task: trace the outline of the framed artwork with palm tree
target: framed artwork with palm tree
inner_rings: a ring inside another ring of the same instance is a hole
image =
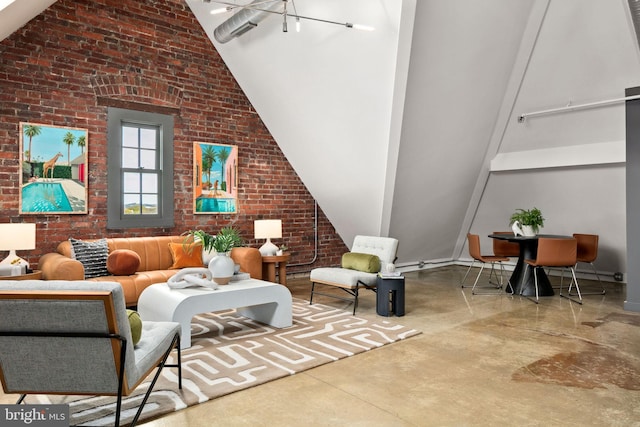
[[[22,122],[20,126],[20,214],[86,214],[88,190],[87,186],[88,170],[88,131],[84,129]]]
[[[238,212],[238,178],[237,174],[238,156],[238,147],[234,145],[227,145],[211,143],[194,142],[194,161],[193,165],[194,187],[194,214],[226,214]]]

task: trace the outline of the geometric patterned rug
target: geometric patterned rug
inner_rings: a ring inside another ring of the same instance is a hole
[[[421,333],[397,324],[385,317],[353,315],[349,312],[320,304],[309,305],[308,301],[293,298],[293,326],[281,329],[274,328],[239,315],[234,310],[198,315],[192,320],[192,347],[182,350],[183,389],[177,387],[177,368],[165,368],[146,404],[139,422],[147,420],[228,394],[245,389],[360,353]],[[25,403],[38,404],[70,404],[70,425],[114,425],[115,397],[30,395]],[[148,385],[146,380],[137,388],[136,393],[124,399],[120,425],[126,425],[133,417]]]

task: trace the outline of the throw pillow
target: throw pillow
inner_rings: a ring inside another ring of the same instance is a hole
[[[93,242],[84,241],[72,238],[69,238],[72,248],[72,258],[73,258],[81,262],[84,266],[85,278],[90,278],[110,275],[109,274],[106,266],[108,255],[108,247],[106,239],[101,239],[97,241]]]
[[[141,263],[141,257],[134,251],[126,249],[116,249],[109,254],[107,260],[107,269],[109,273],[118,276],[134,275]]]
[[[342,255],[342,267],[344,268],[356,270],[371,273],[376,273],[380,271],[380,261],[378,256],[369,254],[361,253],[349,252]]]
[[[173,263],[170,269],[176,269],[188,267],[203,267],[204,263],[202,257],[202,244],[186,245],[179,243],[169,243],[169,247],[172,255]]]
[[[126,309],[129,321],[133,343],[134,347],[140,341],[142,332],[142,322],[138,312],[128,309]]]

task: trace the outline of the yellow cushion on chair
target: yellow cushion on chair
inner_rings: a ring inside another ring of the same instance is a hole
[[[130,325],[132,338],[134,346],[140,341],[142,332],[142,322],[140,316],[137,311],[128,309],[126,310]]]
[[[351,252],[347,252],[342,257],[342,268],[344,268],[371,273],[376,273],[380,271],[380,260],[378,256],[370,254]]]

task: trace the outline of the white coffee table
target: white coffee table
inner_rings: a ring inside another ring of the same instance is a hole
[[[145,289],[139,297],[137,309],[142,320],[163,321],[174,321],[181,324],[181,348],[191,347],[191,320],[196,314],[232,309],[236,309],[238,313],[244,316],[278,328],[284,328],[292,325],[292,297],[290,292],[285,286],[256,279],[247,279],[221,286],[214,290],[202,287],[193,287],[181,289],[170,289],[166,283],[154,284]]]

